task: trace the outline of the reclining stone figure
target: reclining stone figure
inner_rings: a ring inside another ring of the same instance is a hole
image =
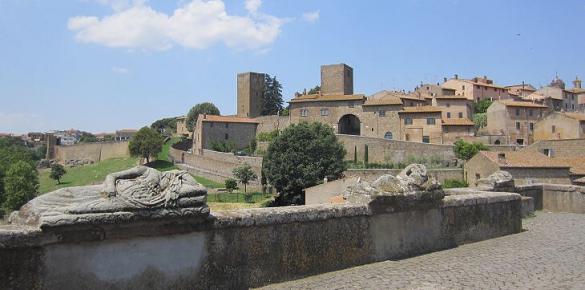
[[[85,224],[96,222],[114,223],[144,219],[152,219],[174,217],[205,217],[210,213],[206,201],[207,192],[205,188],[194,180],[187,172],[177,170],[161,172],[143,165],[108,175],[102,185],[63,188],[40,196],[27,203],[18,211],[11,214],[10,223],[46,227],[66,225]]]
[[[364,181],[358,181],[357,184],[348,187],[344,193],[344,198],[350,202],[357,203],[375,203],[380,202],[406,204],[413,204],[417,202],[430,201],[435,201],[443,199],[445,195],[440,183],[433,178],[428,178],[426,167],[420,164],[410,164],[396,176],[390,175],[384,175],[380,177],[371,184]]]

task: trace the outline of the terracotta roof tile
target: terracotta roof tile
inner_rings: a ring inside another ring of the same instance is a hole
[[[327,95],[313,94],[311,95],[302,95],[294,98],[289,101],[289,103],[308,102],[331,101],[340,101],[359,100],[363,100],[365,99],[365,95],[361,94],[347,95]]]
[[[396,93],[387,91],[381,91],[367,98],[366,103],[365,101],[364,106],[369,106],[390,105],[401,105],[403,104],[401,98],[396,95]]]
[[[442,111],[442,109],[438,107],[430,106],[416,106],[412,107],[404,107],[403,110],[398,112],[399,113],[441,113]]]
[[[254,119],[241,117],[231,116],[225,116],[211,115],[207,115],[203,116],[201,115],[199,116],[203,117],[202,122],[214,122],[235,123],[260,123]]]
[[[507,106],[512,107],[520,107],[539,108],[547,108],[547,106],[542,105],[530,102],[526,102],[509,100],[501,100],[497,102],[499,102]]]
[[[470,120],[465,118],[461,118],[455,119],[447,118],[449,119],[443,119],[442,122],[444,126],[475,126],[475,124],[474,122]]]
[[[585,157],[573,157],[571,158],[552,158],[557,164],[562,165],[566,165],[570,167],[570,171],[572,174],[581,175],[585,175]]]
[[[517,151],[506,152],[490,151],[481,151],[479,153],[498,165],[503,168],[569,168],[570,166],[563,162],[554,160],[539,152]],[[503,154],[505,157],[500,160],[499,154]]]

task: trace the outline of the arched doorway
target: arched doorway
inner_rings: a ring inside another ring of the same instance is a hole
[[[342,116],[338,124],[338,133],[341,134],[356,135],[360,135],[360,121],[358,117],[354,115],[350,114],[349,114]]]
[[[392,140],[393,138],[393,136],[392,132],[389,131],[385,133],[384,138],[385,139]]]

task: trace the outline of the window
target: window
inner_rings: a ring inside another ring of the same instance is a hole
[[[449,132],[448,127],[449,126],[443,126],[443,129],[444,133],[448,133]]]
[[[516,122],[516,130],[520,130],[520,122]]]
[[[533,116],[533,111],[531,108],[529,111],[529,116]]]
[[[543,151],[544,155],[548,156],[549,157],[553,157],[553,150],[551,149],[544,149]]]
[[[327,108],[321,108],[320,111],[320,115],[323,116],[328,116],[329,114],[329,109]]]
[[[449,112],[447,112],[447,118],[451,118],[451,113]]]
[[[515,113],[516,116],[519,116],[520,114],[520,109],[518,108],[516,108]]]
[[[224,138],[225,136],[225,140],[228,140],[229,136],[226,132]]]
[[[380,117],[385,117],[386,115],[386,111],[384,110],[379,110],[379,112],[378,112]]]
[[[393,139],[393,135],[391,131],[390,133],[389,131],[385,133],[384,138],[385,139],[391,140]]]
[[[213,127],[214,125],[214,123],[212,121],[210,124],[210,127]]]
[[[556,126],[554,125],[552,125],[551,129],[552,133],[555,133],[556,131]]]
[[[422,142],[425,143],[430,143],[430,139],[429,136],[423,136],[422,138]]]
[[[517,144],[518,145],[524,145],[524,139],[518,139],[516,140]]]
[[[226,123],[225,126],[225,128],[229,128],[229,123]]]
[[[308,115],[308,109],[301,109],[300,112],[301,117],[307,117]]]
[[[461,112],[459,112],[458,115],[459,118],[463,118],[463,113]]]
[[[412,118],[410,117],[406,117],[404,121],[405,125],[412,125]]]
[[[575,109],[575,105],[573,104],[571,106],[573,111]]]
[[[435,123],[435,118],[427,118],[427,125],[434,125]]]
[[[462,85],[462,90],[465,90],[465,85]]]
[[[534,131],[534,123],[529,123],[529,127],[530,131]]]

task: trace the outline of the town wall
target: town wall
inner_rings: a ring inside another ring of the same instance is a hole
[[[351,204],[252,209],[228,212],[215,212],[203,223],[181,221],[108,226],[96,224],[89,228],[59,228],[48,231],[25,229],[9,226],[0,226],[0,280],[7,289],[217,289],[245,289],[384,260],[404,258],[449,248],[468,243],[521,232],[520,196],[512,193],[475,192],[474,194],[448,196],[440,202],[431,204],[421,203],[405,208],[379,204],[375,207]]]
[[[450,161],[455,158],[452,145],[445,145],[403,141],[393,140],[388,140],[380,138],[374,138],[341,134],[336,136],[343,144],[347,152],[345,160],[354,160],[354,151],[356,151],[358,161],[363,161],[364,157],[365,145],[368,145],[368,161],[372,163],[394,163],[405,162],[410,157],[416,157],[437,158],[444,161]]]
[[[534,201],[534,208],[537,210],[544,210],[552,212],[563,212],[585,214],[585,187],[572,185],[550,184],[535,184],[533,185],[526,185],[516,186],[516,192],[523,196],[533,197]]]
[[[128,142],[100,142],[98,143],[85,143],[65,146],[63,145],[58,145],[54,147],[54,159],[63,162],[67,160],[80,160],[87,159],[98,162],[108,159],[129,157],[130,155],[128,146]]]

